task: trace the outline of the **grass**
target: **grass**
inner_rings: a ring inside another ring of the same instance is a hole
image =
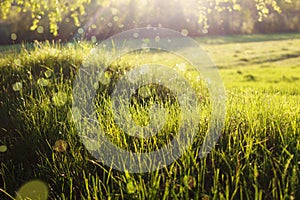
[[[165,52],[155,53],[135,53],[127,55],[113,63],[105,74],[112,82],[100,83],[95,104],[98,120],[110,140],[121,148],[137,152],[148,152],[159,148],[173,138],[178,130],[178,115],[180,111],[178,103],[167,88],[160,88],[154,85],[146,87],[146,98],[137,91],[130,104],[130,112],[133,119],[137,124],[146,125],[151,121],[149,117],[150,105],[159,102],[163,105],[168,116],[161,132],[155,136],[147,139],[137,139],[126,134],[114,121],[110,95],[115,82],[132,68],[144,63],[159,63],[172,67],[188,79],[201,100],[200,125],[192,145],[182,156],[170,165],[150,173],[131,173],[119,171],[106,166],[96,160],[80,139],[71,113],[72,105],[72,89],[75,74],[93,45],[88,43],[60,44],[36,43],[29,48],[21,47],[6,47],[0,59],[0,120],[1,124],[0,135],[0,145],[5,145],[8,149],[0,154],[1,163],[0,170],[0,199],[13,199],[22,186],[29,181],[38,179],[46,183],[49,189],[49,199],[296,199],[300,197],[299,181],[300,177],[300,87],[300,34],[284,35],[264,35],[200,38],[199,40],[219,68],[227,92],[227,111],[224,128],[217,145],[207,157],[200,159],[198,155],[203,139],[203,135],[209,127],[210,103],[205,86],[185,60]],[[180,70],[180,66],[187,66],[185,70]]]

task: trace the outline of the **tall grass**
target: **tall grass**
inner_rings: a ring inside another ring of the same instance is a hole
[[[248,73],[266,80],[280,78],[281,75],[270,76],[269,72],[279,70],[270,68],[264,74],[256,72],[257,66],[240,69],[225,67],[221,72],[227,87],[227,112],[225,126],[217,145],[207,157],[200,159],[198,155],[203,139],[203,134],[208,130],[210,113],[209,101],[203,101],[198,133],[191,147],[180,158],[170,165],[154,172],[133,174],[112,169],[97,161],[82,143],[71,115],[72,97],[72,87],[75,75],[87,53],[93,46],[88,43],[81,43],[65,45],[45,43],[35,43],[31,49],[23,48],[17,53],[10,53],[4,58],[0,58],[0,120],[1,124],[0,143],[7,146],[8,150],[0,154],[1,163],[0,170],[0,199],[9,199],[16,196],[16,191],[25,183],[34,179],[42,180],[48,185],[50,194],[49,199],[296,199],[300,197],[299,181],[300,177],[300,102],[298,84],[296,79],[288,84],[280,82],[273,88],[266,86],[263,81],[251,80],[242,78],[248,69]],[[128,136],[115,124],[110,107],[109,86],[100,86],[96,104],[99,120],[110,140],[120,147],[134,151],[149,152],[167,143],[176,133],[177,127],[178,105],[169,97],[161,102],[167,109],[169,117],[163,131],[149,140],[138,140]],[[157,94],[153,88],[149,99],[141,99],[138,95],[132,100],[131,113],[136,122],[144,125],[149,122],[149,109],[148,105],[164,97],[165,91]],[[134,62],[129,58],[141,56],[132,54],[110,68],[112,75],[121,75],[135,66],[139,59]],[[207,96],[200,81],[191,77],[191,83],[200,96]],[[169,65],[174,67],[183,60],[174,60],[165,53],[160,53],[160,59],[169,60]],[[59,141],[67,143],[67,148],[60,149],[54,145]],[[193,71],[188,71],[183,75],[193,77]],[[287,66],[287,71],[292,70],[299,72],[299,68],[291,68]],[[142,55],[145,59],[151,59],[152,55]],[[212,52],[217,47],[208,45]],[[270,61],[264,61],[266,65]],[[217,57],[212,58],[218,61]]]

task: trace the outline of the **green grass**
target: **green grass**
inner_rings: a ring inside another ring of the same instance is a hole
[[[226,88],[238,87],[239,88],[252,88],[261,90],[265,90],[265,92],[280,92],[294,94],[299,94],[299,79],[300,47],[299,49],[300,39],[285,39],[283,40],[257,42],[241,43],[214,45],[208,45],[204,47],[220,69]]]
[[[169,90],[150,86],[146,88],[150,93],[150,98],[143,99],[139,94],[133,97],[130,109],[132,117],[137,124],[145,125],[149,123],[149,106],[158,100],[165,108],[168,116],[165,125],[160,133],[152,138],[140,140],[129,136],[115,124],[110,105],[111,101],[109,95],[115,82],[132,68],[144,63],[160,63],[176,69],[184,62],[187,67],[185,71],[178,71],[191,82],[192,87],[202,100],[199,131],[191,147],[180,158],[170,165],[153,172],[132,174],[112,169],[97,161],[82,143],[71,116],[72,102],[72,88],[74,77],[83,60],[93,45],[87,43],[65,44],[35,43],[30,49],[21,46],[15,47],[5,47],[0,62],[0,145],[6,145],[8,150],[0,154],[1,163],[0,170],[0,199],[11,199],[22,185],[31,180],[38,179],[45,182],[49,189],[49,199],[294,199],[300,198],[299,180],[300,176],[300,50],[300,34],[285,34],[283,35],[264,35],[200,38],[199,40],[219,68],[227,92],[227,111],[224,128],[217,145],[207,157],[200,159],[198,155],[203,137],[209,126],[210,110],[210,103],[205,86],[185,60],[167,52],[151,53],[134,53],[123,57],[112,64],[106,74],[112,80],[112,84],[100,84],[96,105],[99,121],[110,140],[121,148],[137,152],[147,152],[157,149],[168,142],[178,130],[178,114],[180,110],[176,101],[168,96]],[[55,143],[63,140],[67,145],[66,151],[60,152]]]

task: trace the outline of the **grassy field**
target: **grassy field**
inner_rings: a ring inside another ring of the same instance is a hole
[[[41,183],[32,183],[31,190],[38,185],[41,191],[47,191],[50,199],[228,199],[300,199],[300,45],[300,34],[279,34],[277,35],[258,35],[196,38],[219,68],[227,94],[227,110],[224,129],[216,146],[207,157],[200,159],[198,155],[203,139],[203,135],[209,127],[210,109],[210,101],[205,86],[185,60],[166,52],[142,53],[132,53],[113,63],[103,78],[109,78],[107,83],[99,86],[96,105],[99,122],[111,141],[124,149],[136,152],[147,152],[155,150],[171,140],[178,129],[178,121],[179,105],[166,88],[147,87],[148,98],[143,99],[138,93],[131,101],[131,116],[137,124],[145,125],[149,124],[149,105],[159,101],[167,111],[168,118],[161,132],[152,138],[140,140],[127,135],[115,124],[110,105],[111,101],[109,95],[116,81],[131,69],[143,63],[161,63],[177,70],[179,66],[185,65],[187,69],[179,71],[187,79],[201,99],[200,125],[192,146],[177,160],[170,165],[156,171],[147,173],[131,173],[118,171],[104,165],[96,160],[83,144],[78,135],[71,112],[72,106],[72,85],[77,71],[94,45],[87,43],[62,44],[40,43],[36,42],[28,48],[20,46],[9,46],[2,49],[0,59],[0,177],[0,199],[13,199],[27,192],[22,186],[32,180],[42,180],[47,186],[48,190],[43,189]]]

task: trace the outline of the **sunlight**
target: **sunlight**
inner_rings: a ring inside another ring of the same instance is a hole
[[[78,29],[75,38],[80,37],[83,35],[92,40],[96,40],[95,36],[101,36],[103,38],[107,38],[110,34],[111,29],[123,31],[138,27],[162,27],[176,30],[182,33],[182,35],[187,36],[190,34],[195,34],[195,31],[198,31],[202,29],[203,25],[199,26],[199,19],[198,12],[199,2],[195,0],[188,1],[182,0],[167,1],[153,0],[121,0],[117,1],[105,1],[100,4],[100,6],[95,6],[90,12],[90,16],[84,25]]]
[[[300,195],[300,42],[300,0],[59,0],[51,1],[29,0],[0,0],[0,199],[154,199],[299,199]]]

